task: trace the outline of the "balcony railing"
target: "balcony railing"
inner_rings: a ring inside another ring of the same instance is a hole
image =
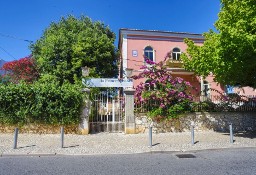
[[[167,66],[170,68],[183,68],[183,61],[179,60],[177,60],[169,59],[167,62]]]

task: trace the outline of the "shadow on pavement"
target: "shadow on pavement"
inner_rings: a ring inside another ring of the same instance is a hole
[[[161,143],[156,143],[152,145],[152,147],[155,146],[159,145]]]
[[[79,147],[79,145],[72,145],[70,146],[66,146],[62,148],[68,148]]]
[[[253,139],[256,138],[256,131],[237,131],[239,132],[235,132],[233,133],[235,137],[240,137]],[[223,135],[230,135],[230,133],[223,133]]]
[[[246,131],[244,132],[240,132],[234,133],[234,136],[239,137],[249,138],[252,139],[256,138],[256,131]]]
[[[35,147],[37,145],[29,145],[27,146],[17,147],[17,149],[27,148],[31,147]]]

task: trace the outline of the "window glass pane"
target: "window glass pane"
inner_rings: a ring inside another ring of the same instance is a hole
[[[148,46],[145,48],[145,51],[153,51],[152,47]]]
[[[144,56],[148,58],[149,57],[149,53],[147,51],[146,53],[145,51]]]
[[[144,49],[144,56],[150,60],[153,61],[153,51],[152,47],[148,46]]]
[[[179,48],[175,48],[174,47],[173,52],[180,52],[180,49]]]
[[[177,60],[180,60],[180,53],[177,53]]]
[[[147,59],[151,60],[151,52],[145,52],[144,56],[147,57],[144,59],[149,58]]]
[[[150,52],[149,55],[148,59],[149,58],[152,62],[153,60],[153,52]]]
[[[204,87],[203,92],[205,96],[211,95],[210,94],[209,89],[209,85],[207,81],[203,81],[203,85]]]
[[[172,59],[175,60],[176,60],[176,53],[172,53]]]

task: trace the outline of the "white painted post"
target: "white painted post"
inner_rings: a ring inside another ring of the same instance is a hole
[[[60,133],[61,131],[61,148],[64,148],[64,127],[62,125],[61,129]]]
[[[109,118],[108,107],[109,107],[108,102],[108,92],[107,90],[107,95],[106,104],[107,112],[106,110],[107,116],[107,130],[109,133],[109,120],[108,122]]]
[[[149,146],[147,147],[151,148],[152,146],[152,126],[150,124],[149,129]]]
[[[195,125],[193,120],[191,123],[191,141],[192,147],[195,143],[194,138],[194,127]]]
[[[17,149],[17,145],[18,135],[18,128],[15,128],[14,137],[14,142],[13,149]]]
[[[229,126],[230,132],[230,143],[234,144],[232,143],[234,143],[233,134],[233,129],[232,122]]]
[[[115,121],[115,101],[116,100],[112,99],[112,122],[114,125]]]

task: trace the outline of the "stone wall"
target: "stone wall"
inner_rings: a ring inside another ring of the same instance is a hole
[[[0,133],[14,133],[15,128],[18,127],[19,129],[19,133],[28,133],[45,134],[59,134],[60,132],[61,125],[53,125],[35,124],[29,124],[21,126],[6,126],[2,124],[0,124]],[[65,134],[81,134],[81,132],[79,129],[78,125],[70,125],[68,126],[64,126],[64,130]]]
[[[181,118],[174,119],[167,121],[159,123],[154,123],[149,119],[147,118],[146,114],[136,114],[136,132],[141,133],[148,132],[149,125],[153,125],[153,133],[170,132],[178,132],[189,131],[191,126],[191,122],[195,124],[195,131],[206,131],[210,130],[222,132],[229,132],[229,124],[231,123],[233,124],[233,128],[235,132],[241,131],[256,131],[256,112],[199,112],[196,113],[190,113],[180,117]]]
[[[229,124],[231,123],[233,124],[233,128],[235,132],[242,131],[240,132],[247,131],[256,131],[256,112],[200,112],[196,113],[190,113],[183,116],[179,118],[164,122],[160,123],[153,123],[147,118],[146,114],[136,114],[136,118],[135,122],[136,126],[136,133],[143,133],[148,132],[149,125],[153,125],[153,133],[170,132],[181,132],[190,131],[191,123],[192,121],[195,125],[195,131],[206,131],[210,130],[222,132],[229,132]],[[27,133],[54,134],[60,133],[60,125],[53,126],[51,125],[35,125],[32,124],[19,127],[19,133]],[[64,127],[66,134],[82,134],[78,125],[72,125]],[[16,126],[6,126],[0,124],[0,133],[13,133]]]

